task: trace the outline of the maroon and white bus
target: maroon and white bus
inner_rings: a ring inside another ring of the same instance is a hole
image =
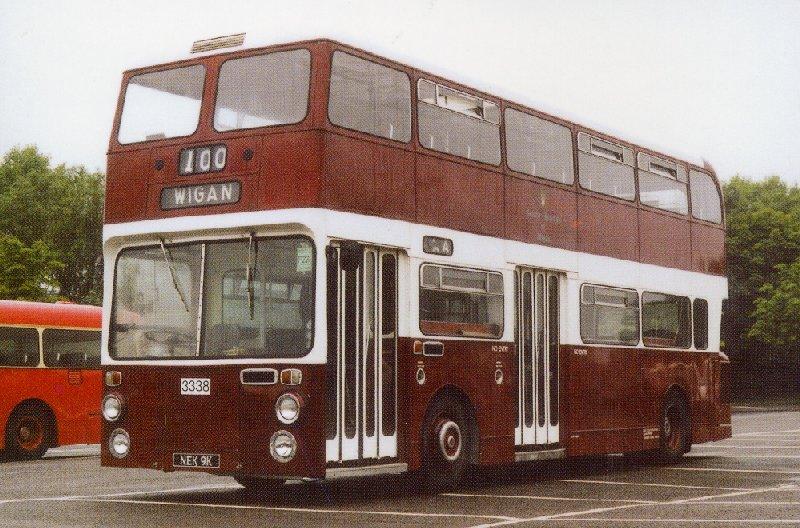
[[[338,42],[319,40],[230,51],[219,48],[242,45],[242,35],[196,43],[190,58],[125,72],[109,148],[104,240],[106,273],[103,340],[105,385],[102,462],[104,466],[200,471],[233,476],[246,486],[265,486],[293,478],[328,478],[423,470],[433,488],[456,484],[469,464],[488,465],[593,454],[655,451],[668,458],[680,457],[693,445],[731,436],[727,357],[719,349],[721,304],[728,292],[724,269],[724,217],[719,183],[711,169],[603,133]]]

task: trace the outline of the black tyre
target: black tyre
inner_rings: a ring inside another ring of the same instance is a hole
[[[238,477],[234,477],[236,482],[244,487],[248,495],[263,500],[273,498],[281,493],[285,482],[285,479],[275,479],[252,477]]]
[[[452,489],[459,485],[469,466],[469,455],[472,441],[468,427],[467,412],[459,401],[449,396],[439,397],[429,408],[423,428],[423,468],[427,489],[433,493]]]
[[[691,447],[691,433],[688,406],[684,397],[678,393],[672,392],[666,398],[662,409],[660,439],[660,446],[657,457],[663,462],[669,463],[678,461]]]
[[[7,454],[10,458],[19,459],[40,459],[53,444],[55,436],[54,425],[49,412],[40,405],[30,404],[24,404],[14,410],[6,425],[6,433],[5,437]]]

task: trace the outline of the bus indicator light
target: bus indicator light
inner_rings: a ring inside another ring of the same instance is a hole
[[[107,371],[105,374],[105,385],[109,387],[115,387],[121,385],[122,373],[119,371]]]
[[[285,385],[300,385],[302,381],[302,374],[301,370],[294,368],[282,370],[280,375],[281,383]]]

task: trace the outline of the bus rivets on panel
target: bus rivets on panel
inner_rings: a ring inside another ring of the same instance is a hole
[[[243,159],[247,161],[249,161],[253,159],[254,153],[252,149],[248,148],[246,148],[243,153]]]
[[[165,165],[165,163],[163,159],[159,159],[155,161],[155,169],[159,171],[163,169]]]
[[[417,369],[416,375],[416,379],[419,385],[423,385],[426,381],[426,377],[424,369],[420,367],[420,368]]]

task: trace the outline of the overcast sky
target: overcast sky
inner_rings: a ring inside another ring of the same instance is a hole
[[[0,153],[16,145],[35,144],[55,161],[105,170],[105,156],[122,70],[187,56],[192,40],[246,31],[248,41],[280,42],[328,36],[449,76],[458,76],[490,92],[519,94],[538,107],[666,152],[709,160],[724,180],[738,173],[755,179],[774,174],[800,184],[800,1],[600,1],[594,0],[481,2],[464,0],[382,1],[209,1],[177,2],[155,1],[117,2],[2,0],[0,7]]]

